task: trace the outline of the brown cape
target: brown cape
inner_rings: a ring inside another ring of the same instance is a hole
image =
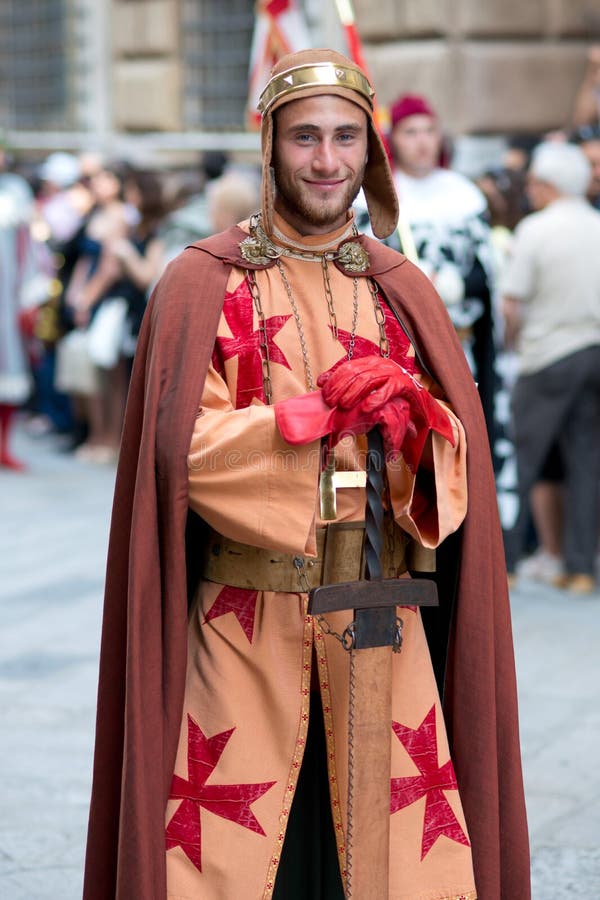
[[[116,484],[109,550],[101,654],[95,759],[83,900],[165,900],[165,807],[170,788],[181,721],[186,665],[187,623],[186,526],[188,515],[188,451],[231,265],[253,268],[239,259],[239,242],[245,235],[235,228],[186,249],[166,270],[149,303],[140,336],[131,383]],[[486,428],[477,392],[447,312],[425,276],[401,255],[368,238],[361,238],[371,257],[369,270],[409,333],[425,365],[443,389],[467,431],[469,511],[459,534],[446,540],[439,552],[441,609],[433,620],[436,666],[444,681],[444,707],[451,749],[473,850],[479,900],[528,900],[530,894],[528,841],[519,748],[516,688],[506,572]]]

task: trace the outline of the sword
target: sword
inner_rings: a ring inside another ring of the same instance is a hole
[[[430,580],[384,579],[382,574],[384,458],[382,437],[378,429],[369,431],[366,470],[365,548],[365,580],[313,588],[309,595],[309,614],[318,615],[349,608],[354,609],[354,620],[350,629],[351,640],[345,645],[351,655],[350,663],[348,777],[348,798],[346,898],[357,900],[388,900],[389,888],[392,671],[392,653],[401,651],[402,623],[397,614],[397,605],[438,605],[436,584]]]

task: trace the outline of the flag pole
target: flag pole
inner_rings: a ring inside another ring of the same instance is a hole
[[[344,29],[351,57],[355,63],[361,67],[368,76],[368,71],[362,50],[362,46],[359,33],[356,27],[354,11],[350,0],[335,0],[339,19]]]
[[[368,69],[364,57],[360,36],[357,29],[354,11],[350,0],[335,0],[338,16],[344,30],[351,58],[369,76]],[[413,235],[409,224],[400,214],[396,229],[404,255],[413,263],[418,264],[419,259]],[[374,108],[374,118],[378,128],[381,133],[381,117],[378,113],[376,105]]]

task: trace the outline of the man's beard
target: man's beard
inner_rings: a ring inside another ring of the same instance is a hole
[[[293,216],[300,218],[310,225],[317,227],[324,227],[334,224],[352,205],[361,188],[364,176],[365,166],[357,173],[353,181],[348,183],[342,197],[334,202],[325,198],[320,202],[309,196],[308,191],[304,192],[298,189],[297,183],[288,178],[275,167],[275,178],[276,196]]]

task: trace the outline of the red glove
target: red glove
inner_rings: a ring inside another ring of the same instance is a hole
[[[320,375],[318,382],[323,391],[323,398],[327,405],[341,409],[355,409],[358,405],[363,412],[368,413],[385,405],[393,398],[403,397],[409,405],[411,418],[417,427],[436,430],[454,446],[454,441],[451,422],[448,415],[432,396],[402,367],[390,359],[370,356],[342,362]]]
[[[395,458],[403,447],[406,437],[417,438],[417,431],[410,418],[410,406],[403,398],[393,398],[384,406],[371,410],[364,410],[358,405],[352,409],[331,408],[324,403],[321,390],[277,402],[274,406],[276,423],[280,433],[285,440],[292,445],[309,443],[328,435],[329,446],[335,446],[343,436],[365,434],[376,426],[380,427],[384,444],[385,451]]]
[[[365,434],[375,426],[380,426],[386,452],[395,458],[401,449],[406,462],[413,470],[418,465],[429,430],[434,429],[454,445],[454,440],[450,418],[429,393],[408,373],[393,361],[375,356],[342,362],[321,375],[317,382],[323,389],[275,403],[275,419],[281,434],[289,444],[305,444],[329,434],[329,445],[333,446],[346,434]]]
[[[386,455],[395,459],[408,443],[417,438],[417,430],[411,418],[410,407],[404,398],[394,398],[388,403],[375,411],[372,424],[368,430],[375,425],[379,426],[382,437]]]
[[[362,358],[342,361],[320,375],[317,383],[322,389],[325,402],[331,407],[338,406],[349,409],[369,397],[371,407],[381,405],[396,394],[401,394],[406,382],[410,377],[404,369],[391,360],[379,357],[364,357]]]

